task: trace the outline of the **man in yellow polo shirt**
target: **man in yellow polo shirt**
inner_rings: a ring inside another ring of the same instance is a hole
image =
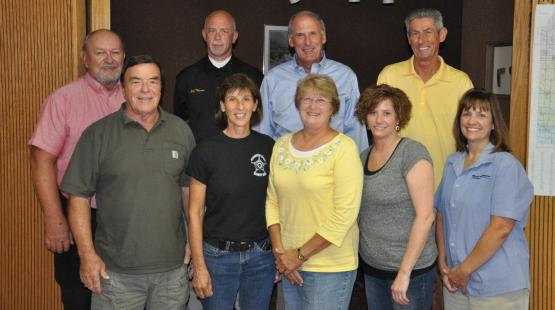
[[[410,137],[424,144],[432,156],[436,189],[440,181],[446,158],[455,151],[455,143],[452,131],[453,124],[458,102],[464,92],[473,87],[472,83],[467,74],[446,64],[439,55],[439,46],[446,38],[448,30],[443,25],[443,19],[441,13],[434,9],[417,9],[409,14],[405,20],[408,42],[413,52],[413,56],[408,60],[386,66],[379,75],[377,83],[382,84],[384,83],[401,89],[407,94],[413,104],[411,120],[401,132],[402,136]]]

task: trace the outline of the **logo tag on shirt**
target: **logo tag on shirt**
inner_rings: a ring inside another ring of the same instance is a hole
[[[196,88],[192,88],[191,90],[190,88],[190,94],[201,93],[201,92],[205,92],[205,89]]]
[[[475,179],[489,179],[492,177],[489,175],[485,175],[486,174],[482,175],[472,175],[472,178]]]
[[[265,168],[267,164],[267,162],[263,155],[259,154],[256,154],[252,156],[250,160],[251,162],[254,166],[255,170],[253,173],[254,176],[262,177],[267,175],[267,173],[265,170]]]
[[[178,151],[172,150],[171,152],[173,160],[174,159],[178,159],[179,157]]]

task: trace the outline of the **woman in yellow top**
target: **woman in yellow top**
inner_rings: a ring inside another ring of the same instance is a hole
[[[310,75],[299,82],[295,96],[295,106],[299,112],[303,127],[300,131],[286,135],[277,140],[272,154],[266,206],[266,220],[272,243],[278,271],[284,275],[283,290],[286,309],[348,309],[349,303],[358,265],[358,238],[359,230],[356,221],[360,205],[363,177],[357,146],[352,139],[330,127],[330,119],[341,109],[337,90],[332,79],[322,75]]]

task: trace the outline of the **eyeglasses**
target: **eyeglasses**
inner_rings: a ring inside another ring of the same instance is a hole
[[[331,101],[325,98],[321,97],[315,98],[306,97],[301,99],[301,104],[305,105],[309,105],[313,103],[313,102],[317,104],[317,105],[321,107],[325,105],[330,103]]]

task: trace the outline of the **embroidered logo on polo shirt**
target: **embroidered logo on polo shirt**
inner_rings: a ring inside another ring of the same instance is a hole
[[[267,176],[267,172],[265,170],[266,165],[267,167],[267,162],[263,155],[259,154],[256,154],[251,157],[251,162],[254,166],[255,170],[252,174],[259,177]]]
[[[179,158],[179,154],[178,151],[174,150],[171,151],[172,157],[173,159],[177,159]]]
[[[472,178],[475,179],[490,179],[491,177],[492,176],[488,175],[482,174],[484,175],[472,175]]]
[[[205,89],[195,88],[190,89],[190,94],[200,93],[205,92]]]

